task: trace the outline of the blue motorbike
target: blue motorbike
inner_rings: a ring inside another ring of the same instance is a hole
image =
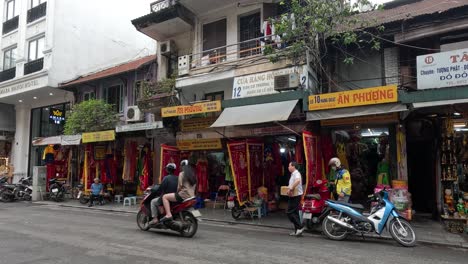
[[[329,239],[336,240],[344,240],[349,235],[355,234],[362,235],[368,233],[374,232],[381,235],[386,226],[394,240],[406,247],[413,247],[416,243],[416,235],[409,222],[399,215],[395,207],[388,199],[388,192],[384,190],[376,194],[368,196],[376,204],[372,207],[369,215],[363,215],[364,207],[359,204],[352,204],[329,200],[327,201],[328,211],[327,215],[322,223],[322,231]]]

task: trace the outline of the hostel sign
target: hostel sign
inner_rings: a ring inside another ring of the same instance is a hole
[[[151,11],[155,13],[160,11],[166,9],[175,4],[175,0],[160,0],[162,1],[157,1],[151,4]]]
[[[315,95],[309,96],[309,111],[322,110],[327,109],[340,108],[388,103],[394,103],[398,101],[397,85],[389,85],[387,86],[383,86],[363,89],[341,92],[332,93]]]

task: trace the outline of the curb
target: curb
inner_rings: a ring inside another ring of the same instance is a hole
[[[219,219],[209,218],[202,218],[201,217],[202,221],[219,223],[223,223],[231,225],[241,225],[261,227],[276,229],[290,230],[290,228],[275,225],[261,224],[233,221]],[[137,214],[137,212],[120,210],[116,209],[95,208],[79,206],[74,205],[60,204],[59,203],[55,204],[40,202],[32,202],[41,205],[53,205],[62,207],[75,208],[87,210],[103,211],[110,212],[132,214]],[[418,240],[416,244],[436,246],[451,248],[457,248],[468,249],[468,243],[448,243],[432,241],[424,240]],[[393,238],[389,236],[381,236],[373,234],[364,235],[365,238],[390,240],[393,240]],[[308,234],[312,235],[317,237],[322,235],[308,232]]]

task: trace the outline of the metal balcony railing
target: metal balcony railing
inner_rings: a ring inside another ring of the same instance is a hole
[[[35,7],[28,10],[27,15],[27,23],[30,23],[35,21],[45,16],[47,12],[47,2],[45,2]]]
[[[6,34],[13,31],[18,28],[19,22],[19,16],[17,16],[13,18],[4,22],[3,24],[3,28],[2,32],[4,36]]]
[[[29,62],[24,65],[24,75],[30,74],[36,72],[37,72],[43,69],[44,60],[45,59],[42,58],[32,61]]]
[[[282,42],[278,40],[276,36],[271,35],[269,36],[264,36],[241,42],[220,47],[188,55],[188,64],[189,70],[197,68],[201,68],[227,62],[231,62],[248,58],[255,56],[262,56],[266,48],[270,47],[274,49],[281,49],[285,47]]]
[[[0,82],[6,81],[12,79],[16,77],[16,67],[15,67],[8,69],[1,72],[0,73]]]

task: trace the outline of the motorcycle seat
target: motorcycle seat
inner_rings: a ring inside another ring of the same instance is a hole
[[[321,196],[318,194],[309,194],[304,197],[307,199],[312,199],[321,200]]]
[[[354,204],[342,202],[337,201],[336,203],[339,204],[343,205],[356,209],[363,210],[365,209],[363,205],[359,204]]]
[[[196,196],[192,196],[194,197],[190,197],[182,201],[181,203],[183,203],[196,199]]]

